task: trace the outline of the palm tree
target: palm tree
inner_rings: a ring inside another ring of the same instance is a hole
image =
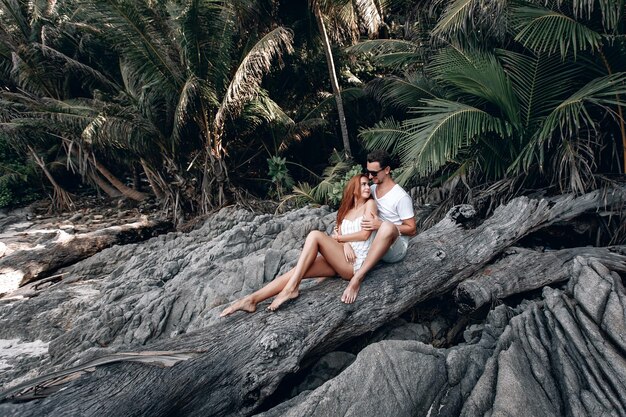
[[[345,0],[311,0],[310,4],[320,34],[327,63],[331,86],[337,109],[345,156],[350,159],[352,155],[349,139],[341,91],[337,76],[337,72],[332,52],[331,37],[340,44],[347,42],[352,44],[358,39],[360,32],[360,24],[365,27],[367,34],[371,37],[377,36],[380,29],[383,25],[382,8],[382,3],[374,0],[349,1]],[[328,28],[327,21],[332,24],[330,30]]]
[[[444,172],[465,178],[473,172],[477,179],[496,179],[536,172],[549,175],[552,184],[558,184],[564,189],[579,191],[592,187],[604,144],[615,121],[623,132],[620,96],[626,92],[626,75],[624,65],[626,50],[619,31],[623,29],[624,11],[601,1],[598,14],[591,13],[589,7],[573,8],[571,2],[560,2],[551,9],[531,2],[511,4],[503,2],[490,2],[491,21],[503,19],[511,34],[496,33],[490,39],[491,44],[507,46],[492,53],[473,45],[472,36],[465,31],[489,32],[488,19],[472,19],[480,13],[483,2],[468,0],[452,1],[433,32],[448,43],[427,65],[423,72],[416,72],[407,78],[387,80],[371,87],[383,98],[409,112],[403,121],[386,120],[360,133],[370,147],[388,147],[401,156],[405,169],[399,179],[406,181],[412,178]],[[595,6],[595,1],[589,0],[587,6]]]
[[[237,117],[244,105],[256,96],[264,74],[270,71],[272,62],[282,54],[291,52],[291,32],[279,26],[257,37],[241,56],[236,12],[238,3],[213,0],[192,0],[173,2],[98,0],[75,2],[69,0],[58,6],[64,16],[61,27],[86,51],[82,64],[52,49],[49,53],[57,55],[92,77],[91,83],[78,98],[49,94],[45,91],[37,91],[38,96],[47,98],[35,101],[37,108],[23,115],[19,123],[35,125],[42,120],[55,120],[48,132],[63,139],[69,156],[79,168],[90,166],[117,186],[111,173],[96,158],[97,154],[106,159],[141,165],[156,195],[162,195],[175,212],[185,206],[187,210],[206,210],[224,203],[228,179],[226,160],[229,152],[227,122]],[[254,40],[257,32],[248,28],[247,36]]]

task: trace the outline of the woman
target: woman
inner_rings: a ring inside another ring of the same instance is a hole
[[[376,203],[370,198],[370,188],[367,176],[360,174],[351,178],[344,189],[342,202],[337,215],[337,225],[332,237],[320,231],[313,231],[309,233],[295,268],[278,277],[256,292],[236,301],[222,312],[220,318],[239,310],[254,312],[258,303],[276,295],[268,309],[274,311],[286,301],[298,297],[300,281],[305,278],[341,276],[344,280],[350,280],[354,274],[360,267],[367,254],[372,240],[371,231],[361,230],[361,219],[366,218],[373,218],[377,213]],[[355,299],[345,298],[343,302],[352,303]]]

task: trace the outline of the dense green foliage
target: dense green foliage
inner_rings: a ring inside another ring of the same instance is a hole
[[[353,52],[369,54],[376,60],[398,66],[398,53],[403,57],[402,66],[403,74],[385,78],[370,85],[371,90],[389,109],[389,117],[360,133],[370,148],[384,147],[398,155],[402,162],[401,182],[406,183],[430,176],[441,180],[455,181],[460,178],[471,187],[499,180],[529,187],[557,186],[561,191],[584,192],[597,186],[598,174],[620,173],[626,161],[624,151],[626,140],[622,110],[626,84],[625,12],[623,2],[586,1],[496,1],[456,0],[449,3],[431,32],[435,47],[427,54],[413,42],[382,41],[365,43],[354,48]]]
[[[72,187],[77,181],[111,195],[141,200],[153,194],[176,219],[187,213],[204,212],[250,194],[294,200],[336,204],[344,179],[360,169],[347,155],[362,163],[368,148],[389,149],[401,162],[395,176],[407,185],[427,182],[465,184],[467,188],[511,189],[553,186],[561,190],[581,192],[599,185],[599,176],[623,171],[625,135],[622,106],[626,77],[625,15],[623,1],[565,0],[559,2],[470,0],[407,2],[316,0],[288,2],[229,0],[0,0],[0,205],[20,203],[33,189],[18,184],[39,185],[45,178],[58,207],[70,205]],[[138,176],[150,186],[139,188]]]

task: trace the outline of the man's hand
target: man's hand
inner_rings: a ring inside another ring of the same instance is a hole
[[[363,230],[372,231],[377,231],[380,227],[382,223],[381,219],[376,215],[372,218],[364,218],[361,222],[361,227]]]
[[[344,243],[346,244],[343,244],[344,255],[347,262],[353,265],[356,259],[356,255],[352,247],[349,243]]]

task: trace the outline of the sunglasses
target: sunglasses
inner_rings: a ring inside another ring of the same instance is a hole
[[[365,173],[372,176],[372,177],[377,176],[379,172],[383,171],[386,167],[384,167],[379,170],[375,171],[370,170],[366,170]]]

